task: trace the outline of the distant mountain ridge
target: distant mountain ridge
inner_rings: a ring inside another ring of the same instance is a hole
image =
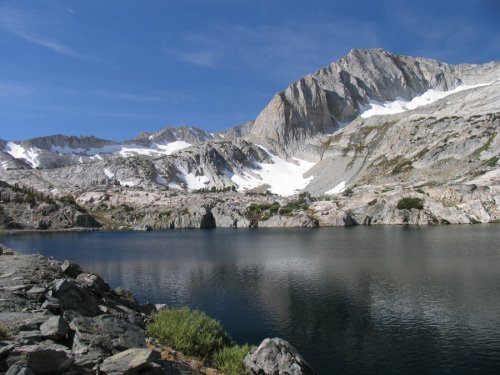
[[[396,55],[380,49],[353,50],[336,62],[294,83],[275,95],[255,120],[218,133],[209,133],[194,127],[163,128],[155,132],[140,134],[131,140],[115,142],[92,137],[80,137],[56,135],[17,142],[0,141],[0,167],[6,180],[37,187],[42,190],[76,193],[109,186],[121,186],[146,189],[167,188],[183,191],[205,189],[267,190],[284,196],[307,190],[316,195],[335,194],[357,184],[379,183],[369,176],[374,174],[389,184],[418,172],[418,180],[424,182],[438,177],[432,170],[448,159],[459,168],[464,178],[472,178],[475,168],[486,160],[498,156],[500,146],[498,132],[500,105],[500,62],[478,65],[462,64],[452,65],[428,59]],[[443,170],[440,182],[453,178],[453,173]]]

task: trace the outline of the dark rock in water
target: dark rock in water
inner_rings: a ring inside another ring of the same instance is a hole
[[[65,347],[48,340],[35,345],[20,346],[14,349],[10,354],[7,360],[7,365],[10,367],[17,365],[21,367],[29,367],[36,375],[48,375],[63,372],[68,369],[69,369],[73,361],[70,351]]]
[[[247,355],[244,360],[245,367],[251,374],[262,375],[315,375],[314,371],[300,355],[293,346],[286,341],[278,338],[264,339],[255,350]]]
[[[18,365],[14,365],[9,368],[9,370],[4,374],[7,375],[35,375],[31,370],[31,369],[27,367],[23,367]]]
[[[60,306],[61,310],[73,310],[85,316],[95,316],[98,312],[98,302],[88,289],[83,288],[77,285],[75,281],[66,279],[55,279],[52,291],[52,297],[57,298],[60,302]]]
[[[42,335],[52,340],[57,341],[65,338],[69,331],[69,324],[60,316],[54,316],[50,318],[40,326],[40,330]]]
[[[97,275],[83,272],[76,277],[76,281],[81,285],[90,289],[97,295],[100,297],[106,293],[111,291],[111,289],[107,283],[103,279]]]
[[[133,348],[135,349],[130,349],[105,359],[100,367],[101,371],[108,375],[118,375],[120,374],[129,375],[141,373],[141,374],[145,373],[149,374],[156,373],[161,374],[161,368],[153,362],[160,360],[160,355],[158,352],[146,349]]]
[[[83,273],[83,271],[80,267],[80,266],[68,260],[65,260],[61,265],[61,270],[68,275],[73,278],[76,278],[79,274]]]

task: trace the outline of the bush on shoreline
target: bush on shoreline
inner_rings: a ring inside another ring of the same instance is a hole
[[[161,345],[169,346],[186,354],[198,356],[227,375],[245,375],[246,371],[243,361],[246,355],[254,348],[250,345],[233,345],[230,335],[226,332],[218,321],[209,317],[203,312],[185,307],[180,308],[164,309],[153,314],[151,321],[146,328],[146,334],[158,340]]]
[[[247,373],[243,362],[245,357],[254,347],[250,345],[247,344],[243,345],[236,345],[223,348],[217,352],[215,354],[213,358],[213,364],[217,369],[221,371],[226,375],[243,375]]]
[[[163,345],[170,346],[186,354],[196,355],[206,359],[210,358],[214,353],[226,346],[231,345],[231,338],[227,332],[225,332],[220,322],[209,317],[204,313],[198,310],[192,310],[187,307],[168,309],[161,310],[153,314],[151,323],[147,326],[146,333],[150,336],[156,338]]]

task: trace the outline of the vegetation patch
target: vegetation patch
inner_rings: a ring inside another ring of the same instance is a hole
[[[164,212],[160,212],[159,215],[160,218],[167,218],[171,216],[172,212],[170,211],[162,211]]]
[[[9,332],[6,326],[2,323],[0,323],[0,340],[4,340],[9,338]]]
[[[401,173],[409,169],[413,169],[412,164],[410,160],[403,160],[403,161],[399,163],[395,166],[391,172],[394,175]]]
[[[368,206],[372,206],[376,204],[378,200],[376,198],[374,199],[369,202],[368,201]]]
[[[253,350],[253,346],[247,344],[239,346],[239,345],[230,346],[223,348],[214,354],[213,359],[213,364],[217,369],[221,371],[226,375],[243,375],[247,374],[245,367],[243,362],[245,357],[249,352]]]
[[[192,310],[187,307],[182,308],[168,309],[162,310],[152,315],[151,323],[147,326],[146,331],[147,335],[155,338],[163,345],[170,346],[186,354],[196,355],[206,359],[211,357],[214,353],[231,344],[231,337],[224,330],[220,322],[209,317],[204,313],[198,310]]]
[[[299,200],[300,201],[295,201],[289,202],[284,206],[279,209],[279,214],[287,216],[291,215],[294,211],[306,210],[310,207],[309,206],[306,202],[302,202]]]
[[[343,196],[348,197],[352,196],[354,192],[353,189],[350,188],[346,188],[342,193]]]
[[[490,167],[495,167],[498,162],[499,158],[500,157],[495,156],[487,160],[484,164],[485,166]]]
[[[264,221],[268,219],[277,213],[281,207],[279,203],[275,202],[271,204],[261,204],[253,203],[248,206],[245,212],[245,216],[250,220],[257,221]]]
[[[488,150],[490,148],[491,144],[496,136],[496,133],[493,133],[484,144],[475,151],[474,154],[478,156],[484,151]]]
[[[403,197],[405,198],[400,199],[397,204],[397,209],[401,210],[406,209],[410,210],[411,209],[416,209],[420,210],[424,208],[424,203],[423,199],[419,198],[407,197]]]

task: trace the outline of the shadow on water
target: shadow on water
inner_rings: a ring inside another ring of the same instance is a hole
[[[289,340],[320,374],[399,374],[403,373],[428,374],[498,374],[500,367],[500,232],[495,225],[420,227],[360,227],[352,228],[245,230],[176,230],[161,232],[116,232],[29,234],[0,238],[9,247],[30,252],[36,251],[60,259],[70,259],[101,275],[115,287],[122,286],[131,289],[142,302],[165,303],[171,306],[189,305],[203,310],[221,321],[237,342],[259,343],[264,337],[279,336]]]

